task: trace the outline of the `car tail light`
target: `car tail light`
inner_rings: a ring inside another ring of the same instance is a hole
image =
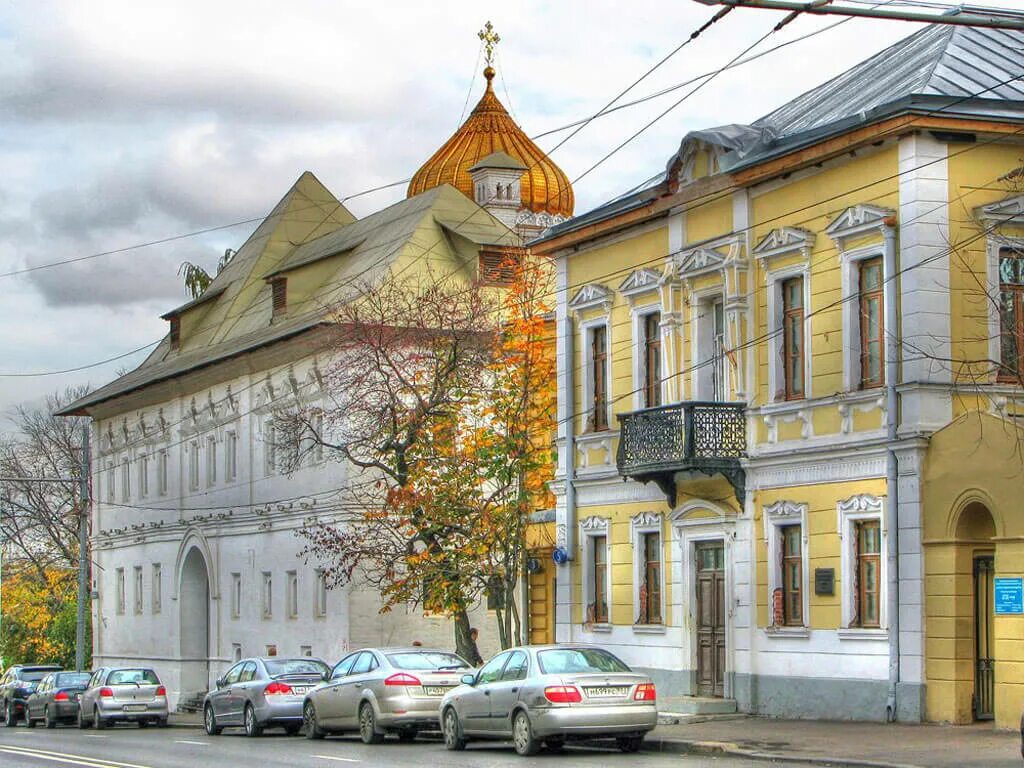
[[[582,697],[580,691],[574,686],[551,686],[544,689],[544,694],[548,701],[555,703],[578,703],[582,701]]]
[[[61,690],[56,693],[54,697],[54,701],[68,701],[69,697],[66,691]]]
[[[292,694],[293,692],[291,687],[284,683],[275,681],[266,686],[264,690],[265,695],[279,695]]]
[[[110,698],[114,697],[114,693],[112,689],[108,687],[102,687],[99,692],[99,698]]]
[[[155,696],[160,697],[166,697],[166,690],[165,686],[161,685],[156,688]]]
[[[421,682],[418,678],[410,674],[404,673],[397,673],[383,680],[386,686],[420,686]]]
[[[656,701],[656,689],[654,683],[645,683],[637,686],[634,696],[634,700],[641,701]]]

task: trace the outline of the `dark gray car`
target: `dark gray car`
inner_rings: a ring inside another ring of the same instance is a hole
[[[54,728],[60,723],[71,723],[77,719],[80,694],[86,689],[92,673],[63,671],[48,674],[40,682],[35,690],[27,699],[25,716],[28,728],[35,727],[37,722],[43,722],[47,728]]]
[[[260,736],[266,727],[283,727],[289,735],[297,734],[302,726],[303,700],[307,693],[329,676],[330,669],[322,660],[311,658],[260,657],[240,660],[217,680],[215,689],[207,693],[203,703],[204,725],[208,735],[219,735],[224,727],[243,727],[248,736]]]
[[[0,679],[0,714],[2,714],[5,726],[14,727],[24,714],[26,701],[41,680],[50,672],[59,671],[61,667],[54,665],[16,665],[9,668]]]

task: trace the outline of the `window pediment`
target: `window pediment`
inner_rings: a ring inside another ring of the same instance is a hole
[[[760,259],[762,263],[774,257],[801,251],[805,259],[809,257],[816,238],[816,234],[805,229],[793,227],[782,227],[773,230],[766,235],[752,250],[754,257]]]
[[[720,269],[724,267],[727,259],[727,255],[717,250],[707,247],[699,247],[680,254],[679,261],[679,272],[681,276],[690,277]]]
[[[608,287],[597,283],[592,283],[582,286],[568,303],[569,309],[575,312],[580,312],[588,309],[599,308],[610,310],[612,302],[612,294]]]
[[[999,222],[1001,223],[1024,224],[1024,195],[1016,195],[975,209],[975,216],[984,222],[991,223]]]
[[[580,527],[585,531],[594,532],[606,532],[609,528],[609,518],[594,515],[583,519],[580,523]]]
[[[639,269],[632,272],[620,285],[618,289],[619,293],[628,297],[641,293],[652,290],[658,287],[661,277],[660,273],[654,270],[648,269]]]
[[[846,239],[864,234],[872,230],[894,225],[896,212],[887,208],[866,204],[858,204],[848,208],[841,214],[825,229],[826,233],[842,247],[843,243]]]

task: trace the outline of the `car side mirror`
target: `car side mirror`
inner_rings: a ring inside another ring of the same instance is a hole
[[[324,672],[321,677],[324,682],[330,681],[332,678],[332,672]]]
[[[219,677],[215,682],[216,687],[219,689],[224,687],[226,683],[226,677]]]
[[[467,685],[474,686],[476,682],[476,675],[472,674],[463,674],[460,679],[461,683]]]

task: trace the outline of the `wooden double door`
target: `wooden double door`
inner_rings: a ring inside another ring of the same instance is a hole
[[[726,618],[724,544],[721,540],[698,543],[695,548],[697,672],[697,694],[703,696],[724,697],[724,681],[726,649]]]

